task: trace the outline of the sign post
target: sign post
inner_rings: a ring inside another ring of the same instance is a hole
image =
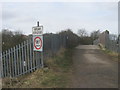
[[[33,51],[37,53],[41,52],[39,53],[42,54],[37,57],[42,56],[40,57],[41,59],[41,65],[43,68],[43,26],[39,26],[39,22],[37,22],[37,26],[36,26],[32,28],[33,40]]]

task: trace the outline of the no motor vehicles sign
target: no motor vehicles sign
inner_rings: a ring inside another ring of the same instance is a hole
[[[43,36],[41,35],[37,35],[35,36],[34,34],[33,39],[34,44],[33,42],[34,47],[34,51],[43,51]]]

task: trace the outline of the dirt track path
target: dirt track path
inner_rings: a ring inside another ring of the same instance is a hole
[[[91,45],[84,45],[76,47],[74,52],[73,59],[73,64],[74,62],[73,69],[74,67],[73,72],[73,79],[71,87],[78,88],[117,88],[118,86],[118,63],[112,60],[111,59],[111,58],[106,55],[100,50],[99,49],[97,46]]]

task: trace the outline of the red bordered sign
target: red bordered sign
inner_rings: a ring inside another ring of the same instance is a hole
[[[43,36],[37,36],[39,35],[33,37],[34,45],[34,51],[42,51],[43,43]]]

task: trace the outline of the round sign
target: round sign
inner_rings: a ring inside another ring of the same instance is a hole
[[[39,37],[35,37],[34,42],[34,46],[37,50],[41,49],[42,45],[42,39]]]

